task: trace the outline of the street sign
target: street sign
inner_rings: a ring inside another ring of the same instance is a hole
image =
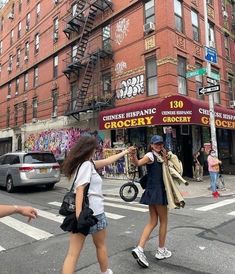
[[[210,72],[210,78],[214,79],[218,81],[220,80],[220,75],[216,73],[212,72]]]
[[[207,79],[207,83],[213,85],[217,85],[218,84],[217,80],[214,79],[207,76],[206,81]]]
[[[216,49],[208,47],[205,47],[205,60],[211,63],[216,64],[217,62],[218,57],[217,54]]]
[[[202,95],[216,92],[220,91],[220,85],[213,85],[215,86],[210,86],[199,88],[199,95]]]
[[[199,68],[199,69],[192,71],[187,72],[186,74],[186,78],[194,77],[199,75],[203,75],[206,74],[207,70],[206,68]]]

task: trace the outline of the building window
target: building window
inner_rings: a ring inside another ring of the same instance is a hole
[[[16,80],[15,91],[15,95],[18,95],[19,93],[19,79],[17,76]]]
[[[8,67],[8,72],[10,73],[12,70],[13,56],[11,55],[9,56]]]
[[[178,56],[178,65],[177,69],[178,75],[178,93],[180,94],[187,95],[187,90],[186,73],[186,59],[182,57]]]
[[[23,122],[24,124],[27,123],[27,102],[23,102]]]
[[[15,29],[11,30],[10,40],[10,44],[12,47],[14,36],[14,30]]]
[[[197,41],[198,43],[199,41],[199,24],[198,15],[195,11],[191,10],[191,16],[192,24],[193,36],[193,40]]]
[[[36,55],[39,51],[39,43],[40,41],[39,34],[38,32],[35,36],[35,53]]]
[[[197,75],[196,77],[195,75],[196,91],[196,95],[198,96],[195,96],[199,99],[204,99],[204,95],[199,95],[199,88],[202,88],[203,86],[203,76],[201,75]],[[196,68],[197,69],[198,69],[202,68],[202,64],[198,63],[195,64]]]
[[[175,22],[176,30],[180,32],[183,32],[183,25],[182,8],[182,2],[178,0],[174,0],[174,6]]]
[[[146,80],[147,92],[148,96],[155,95],[158,93],[157,86],[157,67],[156,58],[154,55],[153,57],[147,58],[145,62],[146,70]]]
[[[9,95],[8,99],[10,99],[11,93],[11,89],[12,85],[10,81],[8,84],[8,97]]]
[[[71,94],[71,108],[70,110],[72,111],[76,109],[77,97],[77,84],[75,81],[73,84],[72,82],[70,86]]]
[[[111,93],[111,73],[109,72],[110,73],[106,73],[102,76],[103,90],[103,94],[105,97],[110,95]]]
[[[20,58],[21,50],[19,49],[17,49],[16,58],[16,66],[18,67],[20,63]]]
[[[58,36],[59,24],[59,20],[57,16],[53,21],[53,41],[56,42],[58,41]]]
[[[38,81],[39,77],[38,72],[38,67],[35,67],[34,70],[34,83],[33,81],[34,87],[37,87],[38,85]]]
[[[111,50],[111,45],[110,41],[111,35],[111,27],[112,26],[108,25],[104,27],[103,28],[102,32],[103,48],[104,50],[109,51]]]
[[[3,31],[4,25],[4,19],[2,15],[1,22],[1,31]]]
[[[29,31],[30,25],[30,14],[29,12],[26,16],[26,31]]]
[[[2,54],[3,48],[3,43],[4,42],[0,41],[0,56]]]
[[[229,75],[228,80],[228,92],[229,100],[234,101],[235,99],[235,94],[233,88],[233,75]]]
[[[17,103],[14,107],[14,123],[16,127],[18,124],[18,105]]]
[[[25,45],[25,56],[24,60],[27,61],[28,61],[29,57],[29,42],[26,42]]]
[[[21,36],[21,27],[22,25],[20,21],[18,24],[18,38],[22,37]]]
[[[18,8],[20,14],[22,10],[22,0],[19,0],[18,4]]]
[[[8,129],[10,126],[10,107],[7,107],[7,113],[6,126]]]
[[[147,1],[145,4],[144,8],[145,14],[144,13],[145,17],[145,23],[149,23],[150,22],[155,23],[155,7],[154,0],[149,0],[151,1]]]
[[[24,76],[24,91],[27,91],[28,89],[28,73],[25,73]]]
[[[58,76],[58,56],[54,56],[53,61],[53,78],[57,78]]]
[[[229,36],[225,34],[224,37],[225,52],[225,55],[227,59],[230,59],[230,55],[229,44]]]
[[[72,5],[71,8],[72,12],[72,16],[75,17],[76,16],[78,12],[77,11],[77,3],[76,3]]]
[[[36,23],[38,23],[40,15],[40,4],[39,2],[36,6]]]
[[[70,61],[75,62],[77,61],[78,46],[77,44],[76,44],[72,46],[72,53],[71,51],[72,60]]]
[[[58,103],[58,92],[55,88],[55,90],[52,90],[52,117],[57,117]]]
[[[33,107],[32,112],[32,117],[33,119],[37,118],[37,114],[38,102],[37,98],[33,98],[32,107]]]
[[[208,23],[208,28],[209,42],[209,46],[215,48],[215,40],[214,27],[213,23],[209,22]]]

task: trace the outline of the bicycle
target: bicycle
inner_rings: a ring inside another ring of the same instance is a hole
[[[144,189],[145,189],[147,180],[147,175],[145,175],[138,179],[136,179],[136,173],[139,171],[135,171],[133,172],[129,172],[129,174],[134,174],[132,179],[126,183],[123,184],[120,188],[119,192],[120,196],[123,200],[127,202],[131,202],[135,200],[137,198],[139,191],[139,190],[136,184],[142,185],[140,186]]]

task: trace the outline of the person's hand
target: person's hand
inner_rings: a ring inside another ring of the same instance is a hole
[[[32,207],[28,206],[19,206],[17,210],[17,214],[18,213],[24,216],[29,217],[28,219],[28,223],[29,221],[30,223],[31,219],[36,219],[38,216],[37,210]]]
[[[133,156],[134,155],[135,155],[137,151],[135,147],[133,146],[132,146],[127,149],[129,154]]]

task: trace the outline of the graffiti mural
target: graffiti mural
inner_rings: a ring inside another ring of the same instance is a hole
[[[104,137],[96,131],[92,132],[88,129],[83,130],[76,128],[70,128],[68,129],[53,129],[44,131],[40,133],[31,134],[26,137],[25,145],[25,149],[32,151],[49,151],[53,152],[57,160],[63,160],[72,147],[78,140],[81,136],[90,135],[94,135],[98,142],[98,148],[96,154],[96,159],[102,158],[103,145],[105,142]]]
[[[115,40],[118,45],[122,45],[121,44],[126,36],[127,36],[127,34],[129,30],[129,19],[123,18],[119,20],[116,25],[115,36]]]
[[[128,80],[124,80],[120,83],[120,87],[117,89],[117,93],[116,98],[119,99],[129,98],[134,97],[140,94],[143,94],[144,92],[144,75],[140,75],[130,78],[126,79]]]
[[[116,74],[120,75],[120,74],[124,73],[123,72],[127,67],[127,63],[123,61],[122,61],[118,63],[117,63],[115,67],[115,70]]]

